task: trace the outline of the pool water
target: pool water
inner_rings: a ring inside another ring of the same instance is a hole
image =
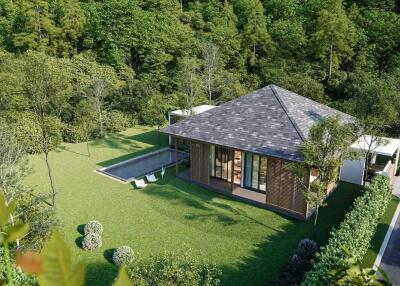
[[[165,148],[160,150],[143,155],[126,161],[97,170],[97,171],[117,179],[125,182],[129,182],[137,178],[143,177],[143,176],[160,170],[164,167],[167,167],[175,164],[176,157],[175,150],[169,148]],[[178,161],[181,161],[189,157],[189,154],[185,152],[179,151],[178,154]]]

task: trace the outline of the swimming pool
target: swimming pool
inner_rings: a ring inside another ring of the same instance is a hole
[[[175,164],[175,150],[170,148],[165,148],[160,150],[159,150],[146,154],[109,166],[96,170],[96,171],[124,182],[129,182],[137,178],[143,177],[143,176],[160,170],[164,167],[167,167]],[[178,161],[181,161],[189,157],[188,153],[182,151],[178,151]]]

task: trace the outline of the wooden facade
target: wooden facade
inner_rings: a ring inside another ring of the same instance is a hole
[[[264,196],[258,195],[256,204],[275,211],[301,219],[307,219],[310,214],[306,201],[300,189],[299,182],[288,168],[289,162],[275,158],[267,157],[267,178],[266,191]],[[196,141],[190,141],[190,167],[185,173],[188,177],[184,178],[213,190],[237,197],[245,198],[246,201],[251,201],[251,195],[254,191],[234,183],[233,177],[234,169],[233,156],[234,150],[230,148],[230,161],[228,169],[231,174],[231,180],[222,180],[211,177],[210,170],[210,144]],[[179,175],[179,169],[177,166],[177,175]],[[249,196],[243,196],[243,194],[249,194]],[[173,140],[174,143],[180,140]],[[178,150],[178,144],[175,144]]]

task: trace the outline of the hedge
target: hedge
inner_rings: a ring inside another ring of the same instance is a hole
[[[391,185],[388,177],[376,176],[360,197],[355,200],[352,210],[347,213],[344,220],[340,225],[338,229],[333,230],[327,244],[317,256],[317,261],[312,270],[306,273],[302,286],[332,285],[331,271],[345,265],[345,258],[342,251],[342,247],[347,248],[355,258],[361,260],[367,251],[380,219],[383,215],[391,198]]]

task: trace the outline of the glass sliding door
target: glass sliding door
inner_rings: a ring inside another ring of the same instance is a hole
[[[253,155],[250,153],[245,153],[245,165],[244,163],[245,171],[244,182],[244,186],[247,187],[251,188],[252,174],[252,165]]]
[[[254,154],[249,153],[245,152],[245,161],[244,168],[245,166],[244,175],[244,187],[248,188],[248,189],[256,191],[265,192],[266,190],[267,165],[267,158]]]

